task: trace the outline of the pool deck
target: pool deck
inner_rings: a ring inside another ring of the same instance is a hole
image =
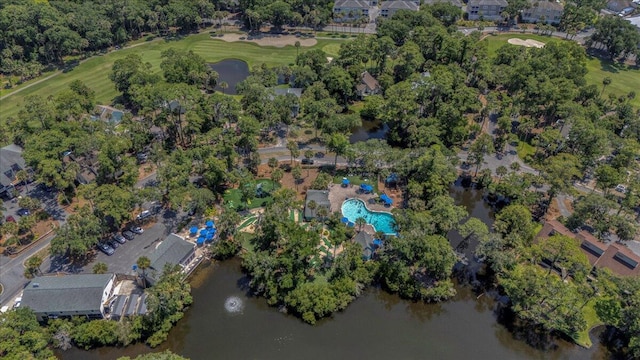
[[[375,203],[370,203],[369,200],[378,198],[378,194],[374,193],[370,194],[364,194],[358,193],[359,187],[354,185],[346,187],[343,187],[338,184],[331,184],[329,187],[329,200],[331,204],[331,212],[341,212],[341,208],[344,201],[348,198],[356,198],[364,201],[368,209],[372,211],[385,212],[389,212],[396,207],[394,206],[387,207],[381,204]]]

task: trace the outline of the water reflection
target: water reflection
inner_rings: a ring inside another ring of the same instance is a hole
[[[236,84],[246,79],[249,75],[249,67],[245,61],[234,59],[227,59],[216,63],[208,65],[219,74],[218,80],[218,84],[214,90],[219,91],[233,95],[237,94],[236,88]],[[228,85],[228,89],[221,89],[220,84],[225,81]]]
[[[380,121],[362,121],[362,125],[358,127],[351,129],[352,133],[349,138],[350,143],[354,143],[371,139],[384,139],[390,127]]]

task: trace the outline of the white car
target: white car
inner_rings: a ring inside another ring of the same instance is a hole
[[[620,184],[615,187],[615,190],[621,193],[626,193],[627,191],[626,186]]]

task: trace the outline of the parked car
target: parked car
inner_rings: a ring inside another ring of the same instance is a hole
[[[301,162],[304,166],[305,164],[312,165],[314,164],[314,160],[313,159],[303,158],[301,161]]]
[[[115,241],[121,244],[122,244],[126,243],[126,238],[120,234],[114,234],[113,239]]]
[[[137,160],[139,164],[143,164],[147,162],[148,158],[148,154],[144,153],[138,153],[136,156]]]
[[[114,250],[118,248],[121,245],[118,242],[112,239],[106,241],[106,244],[113,248]]]
[[[7,222],[12,222],[16,223],[16,221],[14,217],[10,215],[11,216],[7,216],[6,219]]]
[[[114,254],[115,250],[110,246],[104,243],[98,243],[98,248],[107,255],[110,256]]]
[[[626,193],[627,189],[625,188],[627,187],[621,184],[618,184],[615,188],[615,190],[621,193]]]
[[[143,233],[145,231],[139,226],[133,226],[128,230],[138,235]]]
[[[131,231],[130,231],[127,230],[122,232],[122,236],[128,240],[133,240],[135,236]]]
[[[19,215],[22,216],[26,216],[30,215],[30,211],[27,209],[22,208],[17,211],[18,216]]]
[[[145,220],[149,218],[153,215],[151,211],[149,210],[145,210],[136,216],[136,219],[140,221]]]

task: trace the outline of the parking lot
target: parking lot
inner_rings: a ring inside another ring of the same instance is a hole
[[[124,244],[120,244],[113,255],[109,256],[99,250],[94,260],[79,270],[80,273],[92,273],[93,266],[98,262],[102,262],[108,265],[108,272],[112,273],[133,274],[132,267],[136,262],[139,257],[144,256],[150,257],[150,255],[158,244],[165,238],[167,229],[165,225],[161,223],[156,223],[149,226],[144,226],[144,234],[136,235],[133,240],[128,241]]]

